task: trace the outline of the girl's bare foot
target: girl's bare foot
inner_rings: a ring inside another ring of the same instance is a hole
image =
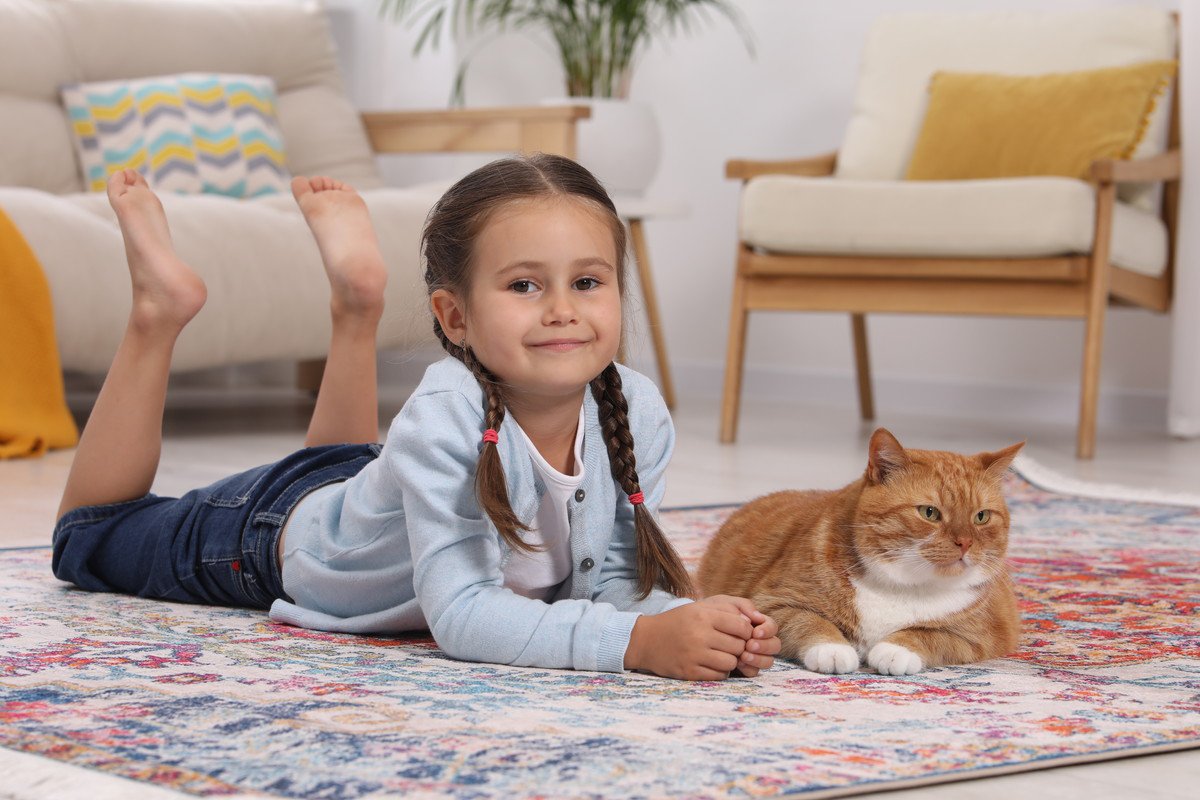
[[[376,319],[382,313],[387,272],[366,204],[353,188],[339,181],[325,177],[295,177],[291,185],[293,194],[317,242],[331,285],[331,305],[334,316],[362,316]]]
[[[199,312],[207,297],[207,290],[202,280],[175,254],[162,205],[141,174],[134,170],[128,169],[113,174],[106,185],[109,201],[116,214],[123,235],[132,284],[133,300],[130,323],[133,328],[144,332],[179,331]]]

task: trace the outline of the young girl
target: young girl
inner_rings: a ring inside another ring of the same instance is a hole
[[[387,275],[365,204],[350,187],[328,178],[294,179],[292,190],[316,239],[331,285],[332,342],[303,451],[175,499],[148,494],[158,464],[167,378],[174,341],[206,299],[204,283],[173,252],[162,206],[136,171],[114,174],[107,189],[124,236],[134,291],[130,322],[79,443],[54,530],[53,572],[80,587],[177,601],[270,608],[270,619],[310,628],[357,633],[397,633],[428,628],[443,651],[455,658],[542,667],[613,671],[639,669],[670,677],[711,680],[768,669],[780,647],[775,623],[742,598],[714,597],[692,603],[689,576],[652,516],[664,493],[663,475],[673,448],[673,430],[662,399],[648,379],[613,363],[621,330],[626,235],[611,201],[591,174],[568,159],[541,155],[494,162],[461,179],[429,214],[422,243],[435,332],[450,356],[431,366],[378,447],[374,345]]]

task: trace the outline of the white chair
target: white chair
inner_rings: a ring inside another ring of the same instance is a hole
[[[938,70],[1024,74],[1066,72],[1176,58],[1175,20],[1168,11],[1131,6],[1076,13],[924,14],[888,16],[875,24],[866,43],[852,117],[840,151],[812,159],[776,162],[730,160],[726,176],[742,180],[736,275],[733,290],[720,437],[724,443],[735,439],[748,317],[751,311],[842,311],[851,313],[861,415],[874,418],[865,323],[867,313],[957,314],[1080,318],[1086,323],[1077,456],[1093,456],[1102,337],[1107,303],[1131,304],[1164,313],[1170,307],[1174,232],[1181,162],[1174,111],[1178,89],[1161,100],[1134,160],[1095,162],[1090,181],[1053,177],[952,181],[902,181],[923,120],[930,77]],[[1166,183],[1161,198],[1146,182]]]

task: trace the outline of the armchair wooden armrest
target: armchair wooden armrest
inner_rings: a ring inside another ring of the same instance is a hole
[[[1144,159],[1132,160],[1104,159],[1093,162],[1090,169],[1091,180],[1101,183],[1147,182],[1162,181],[1178,181],[1181,176],[1182,161],[1180,150],[1174,149],[1162,154]]]
[[[427,111],[363,112],[362,119],[372,148],[379,153],[477,152],[543,152],[572,157],[576,156],[576,122],[591,116],[590,108],[582,105],[566,105]]]
[[[837,151],[810,158],[795,160],[763,161],[738,159],[726,161],[726,177],[730,179],[748,180],[754,177],[780,174],[798,176],[821,177],[833,174],[837,159]]]

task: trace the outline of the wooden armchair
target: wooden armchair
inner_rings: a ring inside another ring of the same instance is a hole
[[[772,246],[762,230],[749,230],[756,181],[776,181],[774,201],[792,190],[807,194],[811,203],[825,191],[840,190],[856,179],[855,191],[869,192],[868,180],[841,177],[838,152],[794,162],[731,160],[726,165],[726,177],[743,181],[742,218],[732,296],[720,434],[721,442],[732,442],[736,436],[747,325],[750,311],[845,311],[851,315],[860,411],[864,420],[874,416],[866,327],[867,313],[887,313],[1026,316],[1083,319],[1085,330],[1077,450],[1078,458],[1091,458],[1094,452],[1099,378],[1106,306],[1112,303],[1165,312],[1170,306],[1181,158],[1175,109],[1179,92],[1176,85],[1170,104],[1169,137],[1166,152],[1142,160],[1094,162],[1089,181],[1094,194],[1091,245],[1077,250],[1019,256],[921,255],[911,243],[896,255],[863,251],[853,243],[837,249],[826,241],[807,249],[803,242]],[[1165,266],[1158,272],[1113,264],[1114,214],[1121,214],[1128,233],[1131,219],[1153,234],[1157,221],[1118,202],[1118,188],[1133,182],[1160,182],[1165,185],[1159,214],[1165,234]],[[879,181],[881,191],[940,191],[941,187],[916,187],[904,181]],[[1087,185],[1052,187],[1055,191],[1078,195]],[[1118,15],[1115,27],[1127,25]]]

